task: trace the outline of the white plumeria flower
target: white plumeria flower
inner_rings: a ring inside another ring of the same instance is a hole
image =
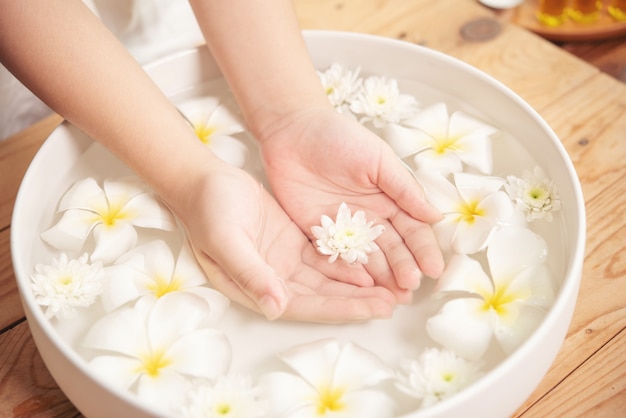
[[[93,304],[102,291],[103,285],[102,266],[100,262],[88,263],[88,255],[86,254],[77,259],[70,260],[66,253],[62,253],[49,265],[39,264],[35,266],[35,271],[31,276],[31,288],[34,294],[36,302],[45,309],[45,316],[49,318],[56,317],[60,319],[68,319],[77,315],[76,308],[85,308]]]
[[[146,187],[138,178],[129,177],[115,180],[106,179],[101,188],[95,179],[89,178],[78,181],[67,191],[61,200],[58,211],[62,213],[62,217],[53,227],[42,233],[41,238],[49,244],[63,251],[78,253],[92,232],[95,240],[95,246],[90,260],[99,260],[106,264],[113,261],[134,246],[137,241],[136,227],[160,229],[168,231],[176,230],[176,221],[172,214]]]
[[[509,354],[525,341],[543,319],[548,308],[554,300],[553,278],[544,262],[547,256],[547,248],[544,240],[529,229],[517,227],[507,227],[495,233],[487,250],[487,259],[490,275],[486,274],[479,262],[464,255],[457,254],[451,258],[438,282],[438,290],[441,295],[458,295],[465,291],[465,297],[458,297],[446,302],[438,314],[428,319],[426,324],[429,335],[436,341],[466,358],[476,360],[482,356],[494,337],[504,351]]]
[[[482,375],[480,363],[469,361],[457,355],[454,351],[446,349],[426,348],[417,359],[406,360],[401,363],[401,369],[397,376],[396,387],[410,396],[421,400],[421,407],[427,407],[448,398],[464,389],[474,382]]]
[[[380,225],[373,226],[373,221],[368,222],[363,211],[359,210],[352,216],[351,211],[345,203],[342,203],[339,208],[335,222],[327,215],[322,215],[321,220],[321,226],[313,226],[311,230],[316,239],[316,244],[320,253],[324,255],[329,255],[329,263],[333,262],[339,257],[351,264],[357,262],[364,264],[368,262],[368,254],[380,249],[374,241],[384,230],[384,226]]]
[[[553,181],[546,177],[542,169],[537,165],[532,172],[525,171],[522,178],[511,176],[507,176],[507,184],[504,185],[505,189],[518,208],[520,208],[526,215],[526,220],[530,222],[534,220],[544,218],[548,221],[552,221],[553,217],[552,212],[560,210],[561,204],[557,188]]]
[[[422,111],[413,118],[404,122],[407,127],[396,125],[388,125],[383,135],[386,140],[399,157],[404,158],[414,155],[414,163],[418,169],[439,172],[444,175],[454,172],[463,171],[463,163],[485,174],[490,174],[492,170],[491,134],[496,133],[496,129],[478,120],[458,111],[449,116],[445,103],[438,103]]]
[[[237,117],[225,106],[220,103],[220,98],[210,96],[187,101],[178,106],[179,109],[193,126],[196,136],[216,154],[221,159],[236,167],[242,167],[245,163],[247,152],[247,147],[239,140],[232,136],[246,131],[244,127]]]
[[[501,190],[505,180],[495,177],[464,173],[453,173],[454,185],[441,176],[432,176],[426,175],[422,172],[416,172],[426,190],[430,203],[435,206],[445,217],[433,227],[439,242],[443,250],[464,254],[473,254],[485,248],[493,231],[500,225],[510,220],[513,214],[513,205],[507,194]]]
[[[330,68],[323,72],[318,71],[321,83],[331,103],[340,113],[349,114],[350,112],[349,105],[356,93],[359,91],[362,81],[359,77],[360,69],[351,70],[342,65],[337,63],[333,63]]]
[[[372,122],[375,128],[382,128],[389,124],[398,124],[412,117],[417,111],[417,102],[414,96],[400,93],[397,80],[379,76],[371,76],[365,79],[359,93],[355,97],[351,102],[350,106],[350,110],[358,115],[363,115],[360,119],[360,123]]]
[[[230,375],[218,377],[215,383],[208,381],[194,381],[191,387],[187,390],[187,394],[180,412],[181,418],[261,418],[266,417],[267,403],[261,396],[261,389],[257,386],[253,386],[250,376]]]
[[[208,282],[204,273],[198,264],[189,245],[184,243],[176,260],[169,246],[163,240],[155,240],[146,243],[129,251],[118,259],[115,264],[106,268],[107,283],[101,298],[106,311],[111,311],[125,304],[146,296],[157,298],[172,292],[187,292],[192,293],[206,300],[216,318],[222,316],[229,304],[229,300],[219,292],[206,286]]]
[[[271,409],[269,416],[277,418],[317,418],[322,417],[345,418],[385,418],[394,416],[394,404],[390,397],[381,389],[375,387],[381,383],[393,377],[393,371],[372,353],[352,343],[342,346],[335,340],[324,340],[296,347],[280,355],[280,358],[292,368],[295,374],[286,372],[272,372],[263,377]]]
[[[157,299],[141,298],[134,307],[123,307],[99,319],[87,333],[83,345],[90,349],[103,350],[102,354],[95,356],[89,363],[89,367],[105,382],[118,388],[132,390],[149,405],[165,410],[179,404],[185,395],[186,379],[203,378],[214,379],[226,372],[230,365],[231,351],[229,343],[222,331],[214,328],[214,319],[209,307],[203,299],[190,293],[174,292]]]

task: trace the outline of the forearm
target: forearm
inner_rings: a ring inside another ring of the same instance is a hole
[[[177,199],[183,175],[192,171],[191,167],[203,166],[211,154],[195,137],[177,111],[120,43],[80,1],[0,0],[0,60],[28,87],[52,108],[86,133],[102,143],[120,158],[170,202]]]
[[[305,46],[291,0],[190,0],[208,45],[222,70],[241,108],[249,128],[257,137],[262,137],[287,115],[312,106],[330,106]]]

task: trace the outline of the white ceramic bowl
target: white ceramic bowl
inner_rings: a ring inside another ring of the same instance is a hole
[[[478,70],[458,60],[423,47],[389,39],[359,34],[311,31],[304,34],[317,68],[325,68],[337,61],[349,67],[361,67],[362,72],[384,75],[402,80],[415,80],[467,105],[488,116],[494,125],[524,140],[524,146],[555,182],[561,195],[564,227],[568,235],[563,251],[564,275],[557,278],[560,284],[556,300],[542,324],[522,346],[483,378],[459,394],[433,407],[407,415],[413,417],[490,417],[499,418],[509,416],[523,403],[538,384],[552,363],[561,345],[571,320],[581,276],[585,236],[584,204],[578,179],[569,158],[556,135],[532,108],[505,86]],[[106,387],[87,369],[85,361],[59,336],[36,303],[29,287],[30,277],[37,256],[36,251],[39,233],[51,221],[42,208],[55,203],[64,190],[60,188],[78,158],[92,142],[84,134],[64,123],[46,141],[28,169],[19,191],[13,216],[11,242],[14,269],[25,312],[33,337],[46,365],[63,391],[81,412],[90,417],[131,416],[137,418],[154,416],[153,412],[143,407],[131,394]],[[206,49],[201,48],[182,52],[150,65],[147,70],[168,96],[182,93],[205,81],[220,76],[219,71]]]

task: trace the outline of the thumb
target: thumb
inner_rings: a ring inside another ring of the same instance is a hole
[[[209,253],[194,251],[199,262],[215,288],[229,298],[253,310],[262,312],[269,320],[278,319],[284,312],[287,306],[289,297],[286,286],[283,280],[259,254],[254,244],[243,233],[239,240],[231,235],[229,239]]]

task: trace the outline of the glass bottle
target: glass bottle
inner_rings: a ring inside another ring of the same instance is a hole
[[[622,21],[626,21],[626,0],[611,0],[611,1],[608,7],[608,12],[615,20]]]
[[[544,25],[553,27],[558,26],[565,22],[567,15],[568,0],[539,0],[538,8],[536,14],[537,19]]]
[[[601,0],[572,0],[571,5],[568,9],[568,14],[571,19],[576,22],[581,23],[590,23],[595,21],[599,18],[601,10],[603,5]]]

